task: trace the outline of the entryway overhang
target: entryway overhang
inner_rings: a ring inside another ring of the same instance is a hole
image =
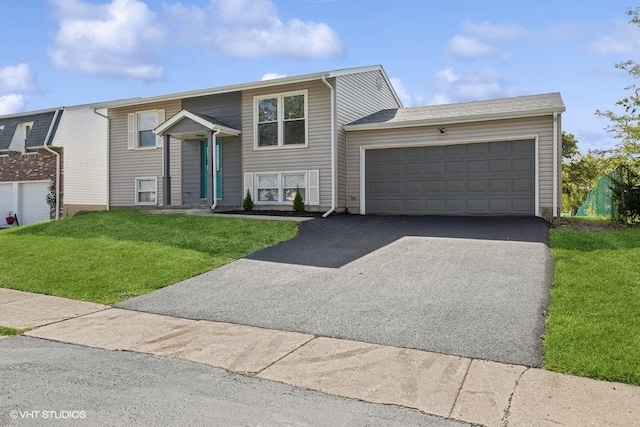
[[[154,133],[159,136],[171,135],[172,138],[183,140],[198,139],[205,139],[209,130],[215,132],[218,137],[239,136],[241,131],[228,126],[221,121],[213,117],[206,115],[192,112],[183,109],[166,121],[155,128]]]
[[[217,138],[232,137],[240,135],[241,131],[228,126],[218,119],[204,114],[191,112],[183,109],[153,130],[155,134],[164,140],[163,149],[163,203],[171,206],[171,139],[177,139],[182,141],[189,140],[207,140],[207,146],[207,202],[214,210],[218,201],[216,175],[213,171],[218,170],[220,159],[213,147]]]

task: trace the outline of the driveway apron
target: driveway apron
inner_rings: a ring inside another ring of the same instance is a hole
[[[411,217],[336,215],[302,223],[298,237],[212,271],[146,295],[121,302],[117,307],[190,318],[235,323],[430,351],[466,357],[531,366],[540,366],[544,320],[552,266],[548,240],[548,224],[539,218],[511,217]]]

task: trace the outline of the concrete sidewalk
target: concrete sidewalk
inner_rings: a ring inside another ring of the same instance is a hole
[[[550,426],[554,425],[577,426],[593,425],[620,426],[634,425],[640,417],[640,387],[564,375],[543,370],[423,351],[217,322],[198,321],[107,307],[101,305],[8,290],[0,288],[0,325],[23,329],[37,327],[23,334],[33,337],[111,350],[124,350],[153,354],[221,368],[234,373],[276,381],[340,396],[371,402],[404,406],[442,417],[489,426]]]

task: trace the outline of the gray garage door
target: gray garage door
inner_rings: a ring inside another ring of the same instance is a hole
[[[394,214],[415,215],[424,214],[447,215],[534,215],[535,141],[514,141],[458,145],[365,150],[366,213],[375,214]]]

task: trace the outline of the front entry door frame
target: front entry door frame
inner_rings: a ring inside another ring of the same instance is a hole
[[[200,197],[203,199],[207,199],[211,198],[211,202],[214,195],[209,195],[208,191],[213,177],[210,175],[209,168],[209,160],[210,156],[208,150],[208,140],[200,140]],[[222,138],[216,138],[215,150],[215,155],[214,160],[216,164],[215,170],[216,174],[215,178],[216,192],[216,199],[220,201],[223,197],[222,152]]]

